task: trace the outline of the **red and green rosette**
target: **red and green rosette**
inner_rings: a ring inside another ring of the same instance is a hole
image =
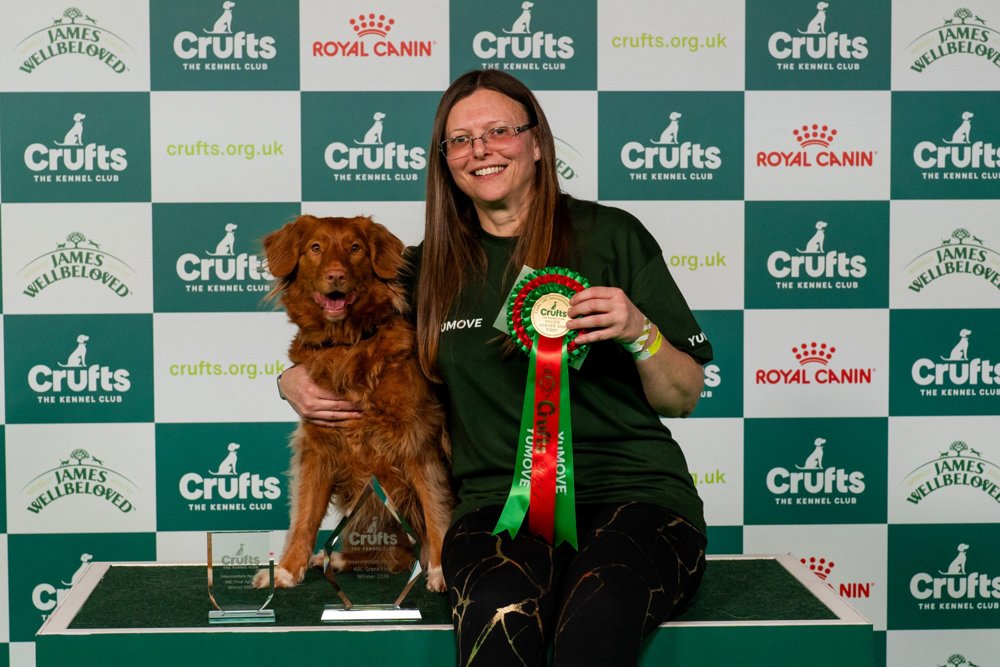
[[[494,534],[508,531],[513,538],[528,515],[528,530],[556,546],[566,541],[577,549],[570,399],[568,366],[585,356],[586,346],[576,345],[577,331],[566,329],[570,297],[591,285],[587,280],[572,270],[559,267],[547,267],[528,274],[513,289],[507,303],[507,326],[512,339],[530,358],[517,447],[515,469],[510,491]]]

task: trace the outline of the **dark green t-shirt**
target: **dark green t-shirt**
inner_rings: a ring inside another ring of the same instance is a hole
[[[446,386],[453,454],[452,473],[459,486],[455,519],[476,508],[504,503],[511,485],[529,358],[521,352],[504,354],[503,335],[493,325],[521,268],[507,266],[516,240],[481,233],[481,244],[488,261],[487,281],[467,286],[444,324],[440,338],[439,367]],[[682,450],[645,399],[633,358],[619,343],[608,341],[593,344],[580,370],[569,369],[577,503],[643,501],[665,506],[705,531],[702,503],[694,487]],[[568,199],[573,235],[574,269],[594,285],[620,287],[675,346],[703,364],[712,359],[712,349],[669,273],[658,244],[638,220],[627,212],[593,203]],[[418,247],[414,265],[420,265]]]

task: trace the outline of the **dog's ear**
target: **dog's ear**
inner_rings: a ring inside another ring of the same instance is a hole
[[[281,228],[267,235],[263,241],[269,272],[276,278],[284,278],[291,274],[295,269],[299,260],[300,248],[306,229],[314,219],[310,216],[301,216],[294,221],[287,223]]]
[[[393,280],[397,278],[405,263],[403,257],[404,244],[384,226],[369,219],[367,234],[369,245],[370,259],[373,270],[378,277],[384,280]]]

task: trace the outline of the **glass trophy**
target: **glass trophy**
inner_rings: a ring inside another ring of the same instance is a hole
[[[415,605],[405,605],[404,600],[423,571],[419,560],[420,544],[405,518],[401,516],[374,475],[354,504],[345,514],[331,533],[324,546],[323,572],[340,599],[341,605],[326,605],[321,620],[325,622],[338,622],[419,621],[422,615]]]
[[[274,611],[267,608],[274,596],[274,555],[270,548],[270,531],[220,531],[207,533],[208,567],[207,571],[209,599],[214,609],[209,611],[209,624],[242,623],[273,623],[275,619]],[[262,589],[253,588],[253,579],[261,568],[267,568],[270,573],[270,586]]]

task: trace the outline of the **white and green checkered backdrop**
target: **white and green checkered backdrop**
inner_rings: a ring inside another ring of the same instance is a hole
[[[420,240],[429,127],[439,94],[455,76],[470,69],[497,68],[516,74],[537,91],[554,127],[562,186],[568,193],[630,209],[650,228],[717,352],[693,418],[670,421],[705,500],[713,553],[793,553],[875,623],[879,663],[897,666],[1000,665],[1000,310],[1000,1],[981,0],[709,0],[697,3],[660,0],[235,0],[0,0],[0,175],[3,319],[0,448],[0,664],[33,665],[33,633],[71,587],[82,561],[198,561],[209,529],[284,529],[287,519],[286,440],[295,416],[274,392],[292,330],[284,315],[260,304],[269,279],[259,248],[260,237],[297,213],[375,216],[410,244]],[[376,112],[384,114],[380,138],[368,136]],[[220,465],[237,443],[235,470]]]

